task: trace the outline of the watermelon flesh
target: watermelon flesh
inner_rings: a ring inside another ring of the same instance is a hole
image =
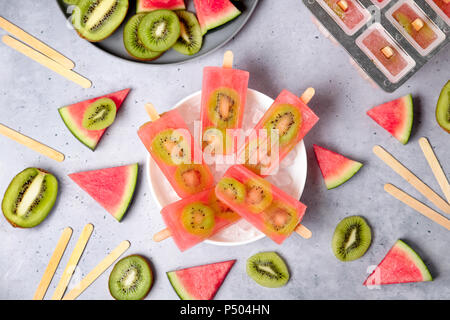
[[[147,12],[161,9],[174,10],[182,10],[186,8],[185,5],[184,0],[138,0],[137,3],[137,13],[143,12]]]
[[[82,125],[84,113],[89,106],[98,99],[105,98],[111,98],[115,103],[118,111],[131,89],[125,89],[123,90],[108,94],[104,96],[98,97],[63,107],[58,110],[64,122],[73,135],[81,142],[92,150],[94,150],[107,128],[100,130],[87,130]]]
[[[167,275],[175,291],[182,300],[212,300],[221,286],[223,282],[236,260],[231,260],[222,262],[199,266],[175,271],[168,272]]]
[[[136,185],[138,170],[138,164],[134,164],[124,166],[95,170],[70,174],[69,177],[94,199],[116,219],[116,220],[121,221],[132,199]]]
[[[359,171],[362,166],[362,163],[349,159],[337,153],[314,144],[313,146],[316,157],[327,188],[327,189],[331,189],[337,187],[342,184],[348,180],[355,174]]]
[[[411,94],[402,97],[375,107],[366,112],[371,118],[403,144],[407,143],[409,139],[413,122],[413,103]]]
[[[418,254],[404,242],[399,239],[364,283],[365,286],[417,282],[432,281],[432,277],[428,269]]]
[[[210,30],[226,23],[232,20],[242,13],[228,0],[194,0],[194,3],[198,20],[203,34]]]

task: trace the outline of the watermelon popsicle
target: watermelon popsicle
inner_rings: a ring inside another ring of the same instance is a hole
[[[304,237],[308,239],[311,235],[310,231],[303,226],[299,224],[303,217],[307,207],[302,203],[271,184],[271,183],[241,165],[235,165],[228,169],[216,186],[216,195],[219,200],[277,243],[281,244],[294,230]]]
[[[239,220],[240,216],[231,210],[216,198],[214,187],[206,190],[168,205],[161,210],[162,217],[167,227],[167,228],[154,235],[154,241],[159,242],[171,236],[173,237],[175,243],[180,250],[184,251],[196,245]]]
[[[245,164],[247,168],[262,176],[266,176],[272,173],[277,169],[279,164],[287,155],[304,137],[319,119],[317,116],[307,105],[314,95],[316,91],[312,88],[307,88],[300,98],[286,90],[282,91],[271,106],[256,125],[252,131],[260,137],[248,137],[244,145],[240,150],[238,160]],[[271,140],[271,135],[278,138],[278,141]],[[261,137],[261,130],[264,134],[264,128],[266,135]],[[279,130],[277,135],[274,129]],[[278,153],[275,151],[278,146]]]
[[[201,100],[202,144],[204,151],[213,154],[227,154],[233,152],[232,147],[236,144],[228,138],[227,129],[241,129],[248,87],[249,72],[232,68],[233,60],[233,52],[227,51],[224,56],[223,67],[205,67],[203,71],[202,96]]]
[[[449,26],[450,24],[450,0],[426,0],[426,1],[439,15]]]
[[[148,122],[141,126],[138,132],[139,137],[177,194],[182,198],[189,196],[204,190],[213,186],[213,177],[208,167],[204,162],[201,153],[188,129],[186,124],[182,117],[176,109],[167,112],[159,116],[155,109],[150,103],[145,106],[151,117],[152,122]]]
[[[364,8],[361,5],[357,0],[318,0],[318,2],[322,7],[333,19],[342,29],[346,34],[351,36],[357,31],[369,20],[370,16],[369,12]]]

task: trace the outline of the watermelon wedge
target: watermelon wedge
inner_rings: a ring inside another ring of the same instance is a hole
[[[137,13],[143,12],[147,12],[161,9],[174,10],[182,10],[186,8],[185,5],[184,0],[137,0]]]
[[[314,144],[313,146],[316,157],[326,185],[327,189],[332,189],[342,184],[351,178],[355,173],[359,171],[362,166],[362,163],[349,159],[339,154]]]
[[[199,21],[202,32],[204,35],[207,31],[222,25],[232,20],[242,13],[228,0],[194,0],[197,17]]]
[[[365,286],[393,284],[402,283],[417,282],[432,281],[432,277],[428,269],[418,254],[404,242],[398,239],[394,246],[390,250],[381,262],[367,279],[364,283]]]
[[[174,271],[166,273],[175,291],[182,300],[212,300],[232,267],[236,260],[232,260],[200,266]]]
[[[409,139],[413,122],[413,102],[411,94],[402,97],[375,107],[366,112],[371,118],[403,144],[407,143]]]
[[[138,172],[138,164],[134,164],[130,165],[69,174],[69,177],[94,199],[116,219],[116,220],[121,221],[132,199],[136,184]]]
[[[81,142],[92,150],[94,150],[107,128],[100,130],[87,130],[82,126],[83,116],[85,111],[92,103],[101,98],[109,98],[114,101],[118,110],[129,93],[130,89],[125,89],[120,91],[108,94],[104,96],[98,97],[77,103],[63,107],[58,110],[64,122],[73,135]]]

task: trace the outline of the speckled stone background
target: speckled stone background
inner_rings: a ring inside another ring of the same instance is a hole
[[[41,226],[28,230],[14,229],[0,217],[0,299],[28,299],[32,297],[63,228],[70,225],[75,231],[46,297],[50,298],[82,228],[89,221],[96,227],[73,279],[78,281],[121,241],[127,239],[133,244],[127,253],[141,253],[152,261],[156,280],[147,299],[178,299],[164,273],[170,270],[230,259],[238,260],[215,298],[225,299],[450,299],[450,268],[449,231],[425,218],[383,192],[383,183],[391,182],[431,206],[422,196],[372,154],[371,147],[380,143],[435,190],[441,192],[419,148],[418,139],[423,136],[429,138],[446,172],[450,173],[449,135],[437,126],[434,114],[438,93],[450,74],[450,49],[443,50],[402,87],[393,94],[388,94],[364,81],[350,64],[346,52],[323,37],[311,22],[309,13],[300,0],[261,1],[250,21],[238,35],[222,49],[197,61],[175,66],[148,66],[119,60],[98,50],[65,26],[65,20],[55,1],[0,1],[0,14],[76,61],[76,70],[94,82],[92,89],[84,90],[0,43],[0,122],[46,143],[66,154],[66,161],[58,163],[41,156],[5,138],[0,137],[0,193],[4,192],[13,176],[26,167],[37,166],[52,171],[60,180],[60,195],[53,211]],[[250,87],[274,97],[284,88],[299,93],[308,86],[315,86],[317,94],[310,104],[320,117],[320,121],[305,139],[309,161],[307,183],[301,200],[309,207],[303,223],[313,231],[313,237],[307,241],[294,234],[280,247],[267,238],[241,247],[219,247],[203,244],[181,254],[170,239],[159,244],[152,241],[152,235],[164,226],[150,192],[144,169],[147,154],[136,134],[136,130],[147,118],[142,104],[150,100],[162,110],[169,110],[173,104],[200,88],[202,66],[220,64],[224,49],[233,49],[236,57],[236,67],[251,71]],[[140,175],[134,201],[122,223],[118,223],[66,176],[73,172],[127,164],[140,162]],[[94,153],[82,145],[68,132],[57,111],[57,107],[125,88],[132,88],[116,122],[108,131]],[[362,286],[369,266],[379,263],[398,238],[404,239],[423,257],[435,279],[432,283],[393,285],[377,290],[369,290]],[[355,262],[343,263],[334,258],[330,244],[335,225],[343,218],[350,215],[363,215],[369,222],[373,231],[373,243],[365,256]],[[414,97],[415,119],[410,142],[404,147],[364,114],[370,107],[401,96],[411,92]],[[251,254],[266,250],[275,250],[286,259],[293,277],[285,287],[278,289],[261,288],[245,274],[245,261]],[[330,191],[326,190],[312,150],[313,142],[364,162],[362,170],[345,185]],[[79,299],[111,299],[106,286],[110,269],[81,295]]]

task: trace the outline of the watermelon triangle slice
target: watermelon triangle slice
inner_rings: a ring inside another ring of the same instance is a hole
[[[376,122],[402,143],[405,144],[408,142],[411,132],[413,121],[413,102],[411,94],[402,97],[375,107],[367,111],[367,115],[371,117]]]
[[[194,0],[195,10],[196,8],[196,14],[203,34],[210,30],[226,23],[232,20],[242,13],[228,0]]]
[[[116,219],[121,221],[132,199],[136,184],[138,172],[138,164],[134,164],[130,165],[103,169],[69,174],[69,177],[94,199]]]
[[[326,185],[327,189],[332,189],[342,184],[351,178],[355,173],[359,171],[362,166],[362,163],[349,159],[339,154],[314,144],[313,146],[316,157]]]
[[[83,116],[85,111],[92,103],[101,98],[109,98],[114,101],[118,111],[131,89],[125,89],[123,90],[108,94],[104,96],[98,97],[63,107],[58,110],[64,122],[73,135],[81,142],[92,150],[94,150],[107,128],[100,130],[87,130],[82,126]]]
[[[404,283],[417,282],[432,281],[432,277],[428,269],[418,254],[404,242],[398,239],[394,246],[390,250],[381,262],[363,284],[366,286]]]
[[[175,291],[182,300],[212,300],[232,267],[237,260],[231,260],[222,262],[199,266],[175,271],[167,272],[167,275]]]

